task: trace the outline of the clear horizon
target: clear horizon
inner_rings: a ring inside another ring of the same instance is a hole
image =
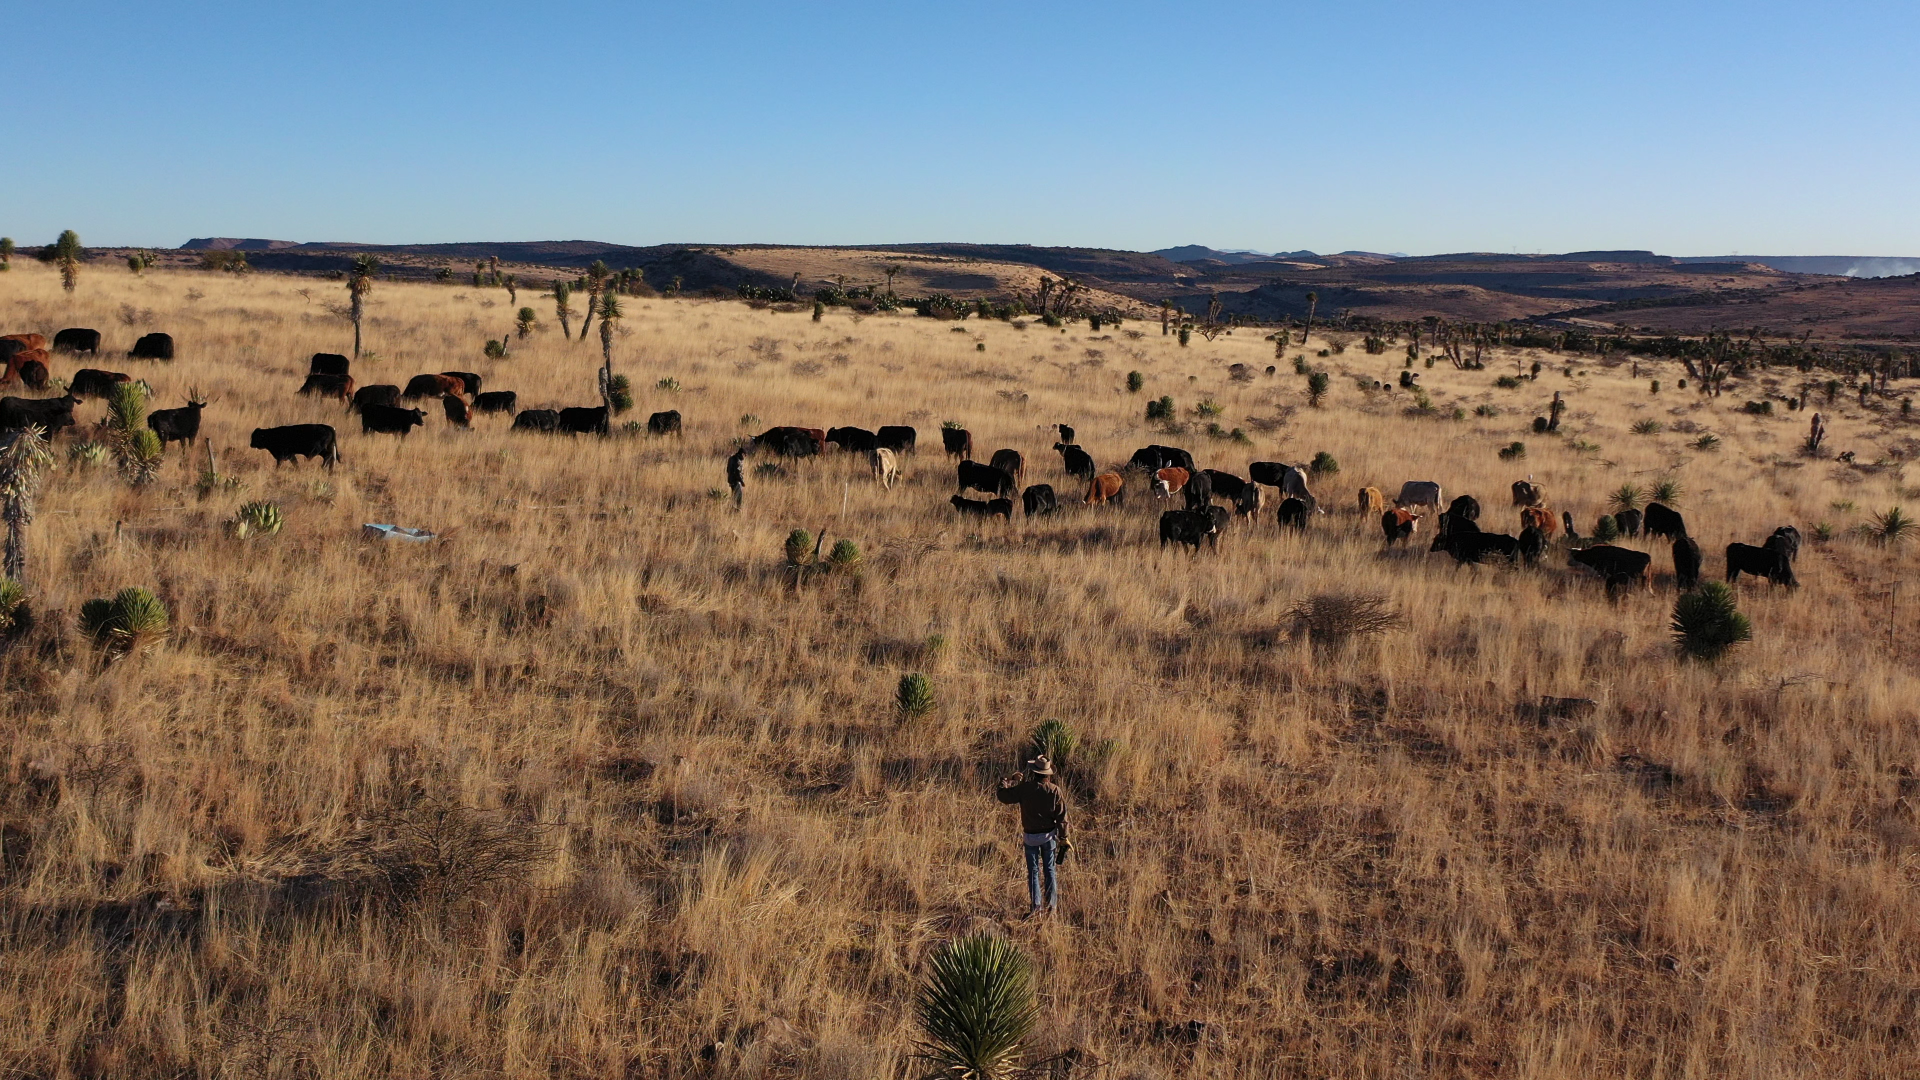
[[[1906,73],[1920,37],[1920,8],[1847,2],[1818,10],[1765,3],[1613,3],[1598,11],[1563,12],[1516,4],[1226,5],[1195,16],[1141,4],[1032,8],[997,4],[941,15],[865,3],[804,10],[734,2],[685,8],[584,3],[555,16],[504,6],[346,4],[302,11],[215,3],[184,12],[102,3],[3,7],[19,52],[72,58],[77,74],[18,79],[0,133],[33,167],[13,169],[0,196],[0,232],[29,247],[73,227],[88,245],[170,247],[201,236],[396,244],[586,239],[640,246],[669,242],[851,245],[940,241],[1151,250],[1187,244],[1265,251],[1535,252],[1636,249],[1675,255],[1910,257],[1920,252],[1920,219],[1910,211],[1920,113]]]

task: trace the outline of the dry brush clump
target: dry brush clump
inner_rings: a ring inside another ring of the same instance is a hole
[[[1028,958],[1041,1009],[1016,1063],[1103,1060],[1113,1075],[1895,1075],[1911,1071],[1920,922],[1912,907],[1915,610],[1886,596],[1920,554],[1841,531],[1800,551],[1797,591],[1743,580],[1735,591],[1753,636],[1709,665],[1676,657],[1667,542],[1618,541],[1654,554],[1654,588],[1607,592],[1551,549],[1539,567],[1460,566],[1416,543],[1388,550],[1350,492],[1421,478],[1480,498],[1486,531],[1518,531],[1504,493],[1528,475],[1581,524],[1610,511],[1607,493],[1677,481],[1711,580],[1724,544],[1815,521],[1841,495],[1863,508],[1911,505],[1900,468],[1866,473],[1798,458],[1792,421],[1737,412],[1745,396],[1659,395],[1666,434],[1628,438],[1659,372],[1550,361],[1508,409],[1474,415],[1494,390],[1442,365],[1420,372],[1429,407],[1406,415],[1408,392],[1333,392],[1297,411],[1300,385],[1231,376],[1272,362],[1259,334],[1128,339],[1113,370],[1081,362],[1089,332],[970,322],[750,309],[736,302],[628,297],[599,347],[538,328],[492,362],[480,350],[514,310],[504,289],[381,282],[362,298],[356,382],[401,384],[463,356],[525,408],[595,406],[608,350],[641,411],[681,410],[683,440],[510,433],[505,415],[366,436],[333,403],[294,395],[313,352],[348,352],[355,326],[339,284],[194,271],[82,276],[70,297],[53,269],[16,263],[0,305],[6,332],[111,326],[130,304],[180,343],[172,366],[135,363],[163,400],[199,385],[220,482],[198,491],[205,451],[171,450],[145,485],[67,461],[107,412],[89,401],[43,473],[26,542],[33,626],[0,650],[0,900],[6,907],[0,1059],[27,1075],[584,1076],[906,1076],[925,1066],[917,995],[949,941],[1002,933]],[[954,519],[951,464],[933,439],[943,418],[1027,455],[1029,479],[1078,495],[1050,448],[1063,421],[1104,468],[1168,440],[1240,476],[1250,460],[1338,459],[1307,532],[1278,531],[1269,509],[1195,556],[1159,551],[1152,498],[1007,522]],[[990,791],[1011,760],[1072,735],[1063,773],[1076,816],[1059,920],[1028,925],[1015,824]],[[710,496],[738,439],[771,425],[915,424],[921,443],[890,492],[839,451],[748,474],[742,509]],[[166,603],[165,645],[110,664],[80,631],[80,608],[132,582]],[[1164,435],[1126,388],[1128,370],[1249,430],[1254,445]],[[342,462],[281,466],[246,445],[254,426],[333,423]],[[1828,446],[1869,455],[1906,437],[1896,410],[1856,409],[1843,397],[1829,411]],[[1401,357],[1349,351],[1321,359],[1336,387],[1395,382]],[[1315,620],[1318,597],[1361,598],[1398,627],[1376,636]],[[282,510],[278,539],[235,543],[226,525],[254,502]],[[903,721],[899,680],[921,673],[939,705]],[[1277,647],[1297,625],[1315,641],[1341,627],[1368,648]],[[436,543],[363,539],[368,521],[428,528]],[[1559,391],[1564,439],[1529,434]],[[1688,448],[1681,421],[1714,431],[1721,453]],[[1543,698],[1592,700],[1577,717],[1539,709]],[[982,374],[976,338],[1011,360]],[[860,554],[847,573],[832,568],[841,538]],[[1525,437],[1527,457],[1503,464],[1494,451]]]

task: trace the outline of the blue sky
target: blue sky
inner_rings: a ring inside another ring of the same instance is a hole
[[[1914,87],[1920,4],[1750,2],[1038,4],[442,4],[0,3],[11,59],[0,123],[12,165],[0,179],[0,232],[36,244],[71,226],[90,244],[171,246],[198,235],[398,242],[559,239],[659,242],[860,243],[945,240],[1151,248],[1190,243],[1269,250],[1548,251],[1626,247],[1680,254],[1920,255],[1920,95]]]

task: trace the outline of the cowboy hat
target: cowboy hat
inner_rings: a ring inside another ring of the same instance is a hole
[[[1026,762],[1026,768],[1035,775],[1045,776],[1054,775],[1054,770],[1048,757],[1044,755],[1040,755]]]

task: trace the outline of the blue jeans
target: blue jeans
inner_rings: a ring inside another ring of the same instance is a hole
[[[1046,908],[1057,912],[1059,897],[1057,879],[1057,839],[1051,837],[1040,845],[1023,845],[1025,856],[1031,904],[1034,909]],[[1044,895],[1042,880],[1044,869]]]

